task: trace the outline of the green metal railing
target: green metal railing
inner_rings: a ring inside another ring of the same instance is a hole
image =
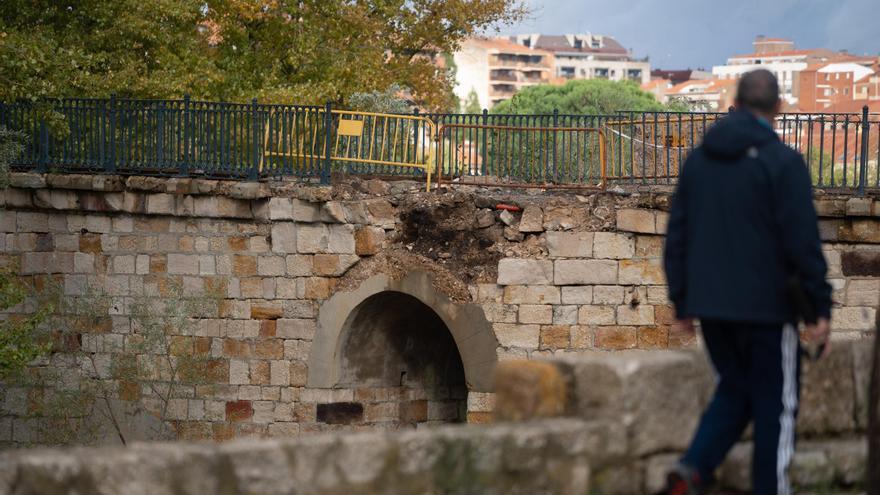
[[[111,97],[107,99],[70,98],[34,103],[0,104],[0,126],[22,131],[29,138],[23,154],[14,165],[20,170],[154,175],[223,177],[246,180],[283,176],[328,182],[332,173],[365,174],[423,177],[429,169],[444,180],[538,187],[591,187],[616,184],[673,184],[688,153],[697,146],[708,128],[726,113],[621,112],[608,115],[569,115],[556,113],[544,115],[460,114],[426,114],[350,117],[328,104],[320,106],[214,102],[191,100],[136,100]],[[880,116],[864,110],[856,114],[798,113],[782,114],[774,125],[784,143],[803,153],[817,188],[863,193],[868,188],[880,188]],[[66,132],[53,132],[42,118],[47,106],[63,117]],[[361,136],[350,136],[340,126],[352,118],[364,120]],[[599,154],[597,136],[601,136],[604,154]]]

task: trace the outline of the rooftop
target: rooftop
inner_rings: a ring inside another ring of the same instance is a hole
[[[518,44],[506,38],[472,38],[466,42],[482,47],[488,50],[493,50],[500,53],[512,53],[530,55],[545,55],[549,54],[546,50],[531,48]]]

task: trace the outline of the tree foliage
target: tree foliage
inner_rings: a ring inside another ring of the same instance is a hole
[[[6,0],[0,3],[0,101],[79,96],[107,97],[112,93],[129,97],[175,98],[187,93],[196,98],[242,101],[255,97],[273,102],[320,103],[327,100],[342,101],[357,92],[383,91],[395,82],[411,90],[414,100],[431,108],[446,109],[453,105],[451,71],[436,64],[434,58],[455,51],[462,40],[497,25],[518,20],[526,13],[520,0],[44,0]]]
[[[9,173],[11,165],[19,158],[24,150],[25,135],[19,131],[11,130],[4,126],[0,126],[0,189],[5,188],[8,184]]]
[[[352,110],[368,112],[389,113],[408,113],[410,109],[408,102],[400,96],[405,90],[395,83],[383,91],[358,92],[353,94],[349,97],[349,106]]]
[[[464,113],[473,114],[478,114],[482,112],[482,109],[480,104],[478,95],[475,89],[471,89],[464,103]]]
[[[506,114],[550,114],[557,110],[563,114],[583,114],[596,115],[611,114],[622,111],[653,111],[678,110],[678,108],[665,106],[656,100],[652,93],[643,91],[636,83],[628,81],[621,82],[598,79],[590,80],[572,80],[563,85],[542,85],[526,87],[517,93],[512,99],[501,102],[492,109],[493,113]]]

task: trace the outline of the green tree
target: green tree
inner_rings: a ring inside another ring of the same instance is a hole
[[[204,16],[204,2],[200,0],[88,0],[71,1],[35,0],[4,0],[0,5],[0,101],[61,97],[108,96],[112,93],[134,97],[179,97],[188,91],[197,97],[209,96],[210,82],[221,77],[207,54],[208,40],[196,29]]]
[[[467,97],[464,103],[464,113],[471,114],[478,114],[482,112],[482,110],[476,90],[472,88]]]
[[[447,109],[453,106],[451,70],[439,68],[433,58],[455,51],[463,40],[499,24],[518,21],[526,13],[521,0],[371,0],[356,1],[326,0],[274,1],[208,0],[208,21],[215,26],[220,39],[216,46],[217,63],[225,77],[217,81],[214,93],[231,99],[241,94],[250,94],[273,101],[321,102],[327,100],[341,101],[354,93],[385,89],[393,83],[409,88],[416,103],[434,109]]]
[[[435,63],[435,58],[455,51],[463,40],[495,26],[520,20],[526,12],[522,0],[54,0],[6,0],[0,3],[0,102],[51,97],[105,97],[113,93],[126,97],[173,98],[188,93],[198,98],[240,101],[255,97],[273,102],[318,103],[328,100],[342,102],[355,93],[383,91],[394,83],[410,89],[416,102],[433,109],[448,109],[454,106],[451,70]]]
[[[349,105],[353,110],[369,112],[388,113],[408,113],[410,108],[408,102],[400,95],[405,92],[405,89],[394,83],[385,90],[381,91],[360,92],[352,94],[349,98]]]
[[[591,80],[572,80],[563,85],[540,85],[527,87],[517,93],[512,99],[501,102],[493,107],[493,113],[506,114],[551,114],[555,109],[564,114],[580,114],[601,115],[630,110],[635,111],[662,111],[671,109],[656,100],[652,93],[643,91],[636,83],[628,81],[621,82],[598,79]]]

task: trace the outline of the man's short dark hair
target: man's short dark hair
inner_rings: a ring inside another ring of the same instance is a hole
[[[764,113],[774,112],[779,101],[779,87],[776,77],[769,71],[765,69],[759,69],[747,73],[743,75],[738,84],[736,103],[737,107],[743,109]]]

